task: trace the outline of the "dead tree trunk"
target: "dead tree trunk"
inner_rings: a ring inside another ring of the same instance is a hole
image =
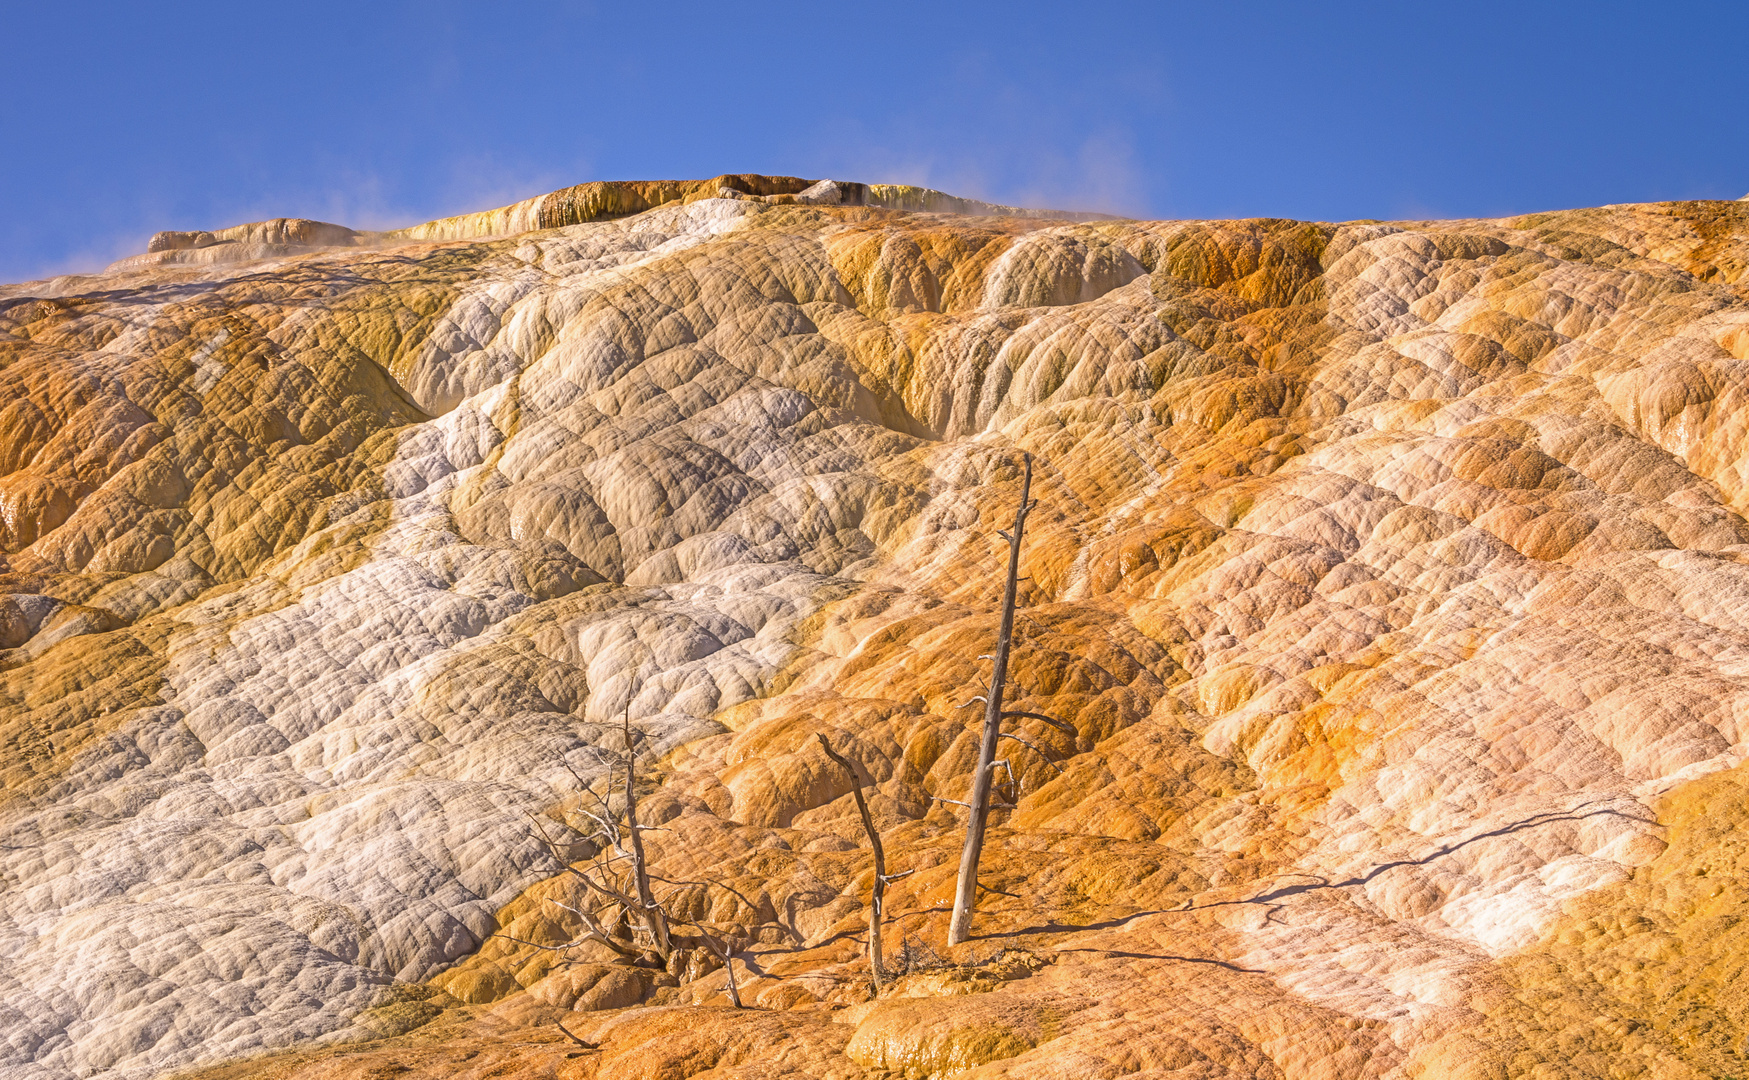
[[[746,1008],[739,994],[737,979],[733,966],[735,955],[739,942],[734,939],[727,939],[720,954],[723,958],[726,979],[725,990],[734,1008],[741,1009]]]
[[[626,751],[626,805],[627,831],[632,857],[637,901],[642,905],[642,919],[654,942],[655,950],[665,963],[672,954],[673,949],[665,912],[653,897],[640,827],[636,815],[635,771],[636,753],[629,724],[629,700],[624,720]]]
[[[948,936],[949,946],[960,944],[968,939],[976,903],[977,873],[988,820],[992,776],[1003,713],[1002,705],[1014,619],[1020,551],[1025,521],[1030,508],[1031,456],[1026,453],[1023,487],[1012,533],[1008,534],[1010,555],[997,648],[994,655],[994,669],[988,695],[977,766],[973,776],[966,840],[959,869],[955,901]]]
[[[737,980],[733,966],[735,956],[739,943],[737,938],[726,935],[721,946],[710,934],[700,934],[704,944],[723,961],[726,980],[723,990],[728,996],[734,1008],[741,1009],[746,1008],[739,994]]]
[[[883,845],[862,792],[859,778],[851,763],[835,751],[823,734],[817,733],[817,737],[827,756],[845,770],[852,784],[852,792],[873,853],[874,867],[874,879],[869,910],[869,954],[874,988],[878,993],[883,983],[883,968],[882,929],[884,894],[886,886],[889,882],[909,875],[910,871],[889,878],[886,872]]]

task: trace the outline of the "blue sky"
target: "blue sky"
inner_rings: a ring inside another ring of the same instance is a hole
[[[304,216],[380,228],[493,206],[587,179],[701,177],[739,170],[921,184],[996,201],[1180,218],[1274,216],[1329,220],[1493,215],[1613,202],[1737,197],[1749,191],[1749,3],[1734,2],[1451,3],[925,4],[441,2],[62,4],[0,0],[7,154],[0,158],[0,281],[99,268],[164,228],[213,228],[273,216]]]

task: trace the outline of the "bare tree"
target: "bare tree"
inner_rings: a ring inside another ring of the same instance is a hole
[[[851,762],[835,751],[823,733],[816,733],[824,752],[848,774],[852,787],[852,792],[873,854],[874,866],[874,878],[869,909],[869,954],[874,988],[878,994],[883,984],[882,930],[884,893],[887,884],[910,875],[914,870],[895,875],[887,875],[882,842],[861,789],[861,782]]]
[[[589,909],[549,901],[577,916],[585,926],[585,933],[574,941],[551,949],[571,949],[591,939],[604,945],[624,959],[635,963],[651,956],[665,967],[672,957],[673,947],[664,910],[652,897],[641,834],[647,827],[636,824],[635,745],[629,734],[629,719],[627,725],[625,822],[612,810],[608,800],[596,795],[602,814],[579,810],[599,825],[596,835],[609,843],[586,869],[580,869],[564,857],[562,850],[536,817],[529,816],[549,853],[570,875],[585,885],[587,894],[594,894],[619,909],[616,919],[604,927]],[[635,916],[649,939],[641,946],[629,937],[629,925]],[[630,877],[622,876],[614,864],[630,861]],[[594,788],[577,776],[587,793],[594,794]]]
[[[635,784],[636,752],[629,720],[629,695],[623,720],[625,746],[625,805],[626,827],[632,858],[633,879],[637,890],[637,898],[646,925],[665,964],[674,952],[666,913],[653,896],[641,833],[643,829],[637,821]]]
[[[995,758],[999,739],[1010,738],[1045,757],[1042,751],[1022,737],[1001,731],[1003,719],[1030,718],[1040,720],[1074,735],[1074,729],[1060,720],[1038,713],[1003,710],[1003,694],[1006,684],[1014,621],[1020,552],[1026,518],[1037,503],[1030,499],[1032,455],[1025,453],[1022,491],[1012,531],[998,531],[1009,541],[1010,555],[996,651],[992,658],[994,668],[988,694],[983,697],[985,712],[978,760],[967,805],[969,814],[947,944],[956,946],[969,938],[976,902],[977,874],[991,807],[990,795],[997,766],[1007,771],[1012,798],[1018,799],[1018,787],[1008,761]],[[1013,802],[1001,804],[1003,808],[1013,809]]]
[[[738,896],[734,890],[712,881],[671,881],[651,872],[641,834],[654,828],[637,821],[636,752],[641,736],[629,727],[629,701],[622,721],[624,736],[624,806],[616,812],[610,802],[614,768],[608,774],[609,798],[597,794],[593,785],[566,765],[585,793],[595,797],[600,814],[580,807],[578,811],[597,825],[592,835],[607,842],[587,868],[579,868],[564,857],[563,851],[537,818],[530,818],[550,855],[592,895],[618,910],[617,916],[606,926],[585,906],[574,906],[550,899],[550,903],[572,913],[584,924],[585,932],[574,940],[557,945],[542,945],[505,935],[508,940],[548,951],[568,951],[592,940],[604,945],[629,964],[654,962],[671,970],[684,958],[669,925],[677,922],[698,931],[685,939],[688,945],[702,946],[722,962],[726,976],[725,991],[736,1008],[745,1007],[740,997],[734,966],[735,953],[742,944],[738,931],[719,936],[697,921],[672,917],[665,901],[655,898],[651,880],[660,880],[674,887],[667,900],[684,888],[719,886]],[[648,940],[640,944],[618,930],[629,926],[635,916]],[[614,864],[630,861],[629,871],[622,874]]]

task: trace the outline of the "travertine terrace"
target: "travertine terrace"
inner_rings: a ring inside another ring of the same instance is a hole
[[[213,1077],[531,1076],[582,1080],[815,1077],[1703,1077],[1749,1069],[1749,524],[1749,202],[1658,203],[1442,223],[1138,222],[990,207],[914,188],[731,175],[693,183],[589,184],[499,210],[381,234],[298,220],[165,235],[106,273],[0,288],[0,1077],[37,1080],[210,1070]],[[678,887],[671,903],[756,941],[736,963],[750,1010],[728,1008],[721,973],[659,972],[533,948],[572,937],[575,890],[532,838],[531,814],[556,828],[620,745],[625,711],[646,740],[651,858]],[[1027,727],[1064,770],[1016,750],[1021,798],[993,826],[974,941],[945,948],[964,797],[992,636],[1023,450],[1036,461],[1010,700],[1072,721],[1080,736]],[[860,950],[871,867],[845,777],[818,749],[817,731],[863,764],[893,869],[887,935],[910,969],[874,1001]]]

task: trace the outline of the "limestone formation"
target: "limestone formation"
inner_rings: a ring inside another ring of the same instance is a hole
[[[164,235],[105,273],[0,288],[0,1077],[145,1077],[199,1067],[210,1077],[1118,1077],[1696,1077],[1740,1074],[1749,1058],[1749,863],[1749,202],[1669,202],[1447,223],[1145,222],[995,208],[917,188],[729,175],[704,181],[582,185],[503,209],[380,234],[294,219]],[[534,816],[580,861],[600,854],[586,826],[628,713],[642,737],[638,811],[663,899],[678,920],[742,936],[733,963],[746,1011],[728,1007],[720,961],[682,948],[667,968],[629,964],[608,948],[540,949],[578,937],[579,887],[534,837]],[[1042,752],[1011,754],[1017,808],[994,813],[971,942],[945,944],[978,722],[994,636],[1024,452],[1035,462],[1007,701],[1072,723],[1014,727]],[[872,865],[848,774],[820,750],[818,733],[860,766],[888,860],[885,989],[872,998],[865,948]]]

